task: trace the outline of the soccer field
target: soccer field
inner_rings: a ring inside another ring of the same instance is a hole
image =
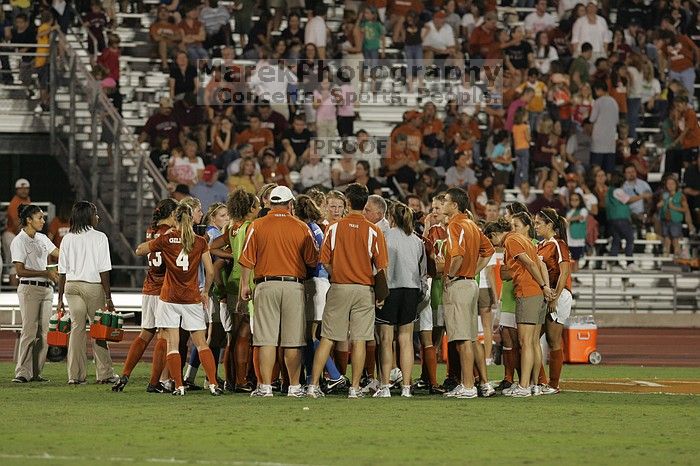
[[[419,393],[412,399],[369,399],[349,400],[339,395],[318,399],[291,399],[279,396],[269,399],[253,399],[241,394],[212,397],[205,391],[190,393],[184,398],[145,393],[147,364],[139,365],[124,393],[113,393],[105,385],[66,386],[65,364],[48,364],[45,374],[52,382],[12,385],[7,375],[0,383],[0,464],[219,464],[224,465],[305,464],[309,465],[368,464],[561,464],[697,464],[700,453],[700,397],[693,394],[626,393],[635,386],[663,392],[672,380],[700,390],[700,369],[597,366],[565,366],[562,394],[525,399],[496,398],[468,400],[444,399]],[[613,384],[602,386],[605,392],[566,392],[567,381],[609,381]],[[6,363],[0,365],[3,374],[12,374],[12,364]],[[501,367],[491,369],[493,380],[500,380]]]

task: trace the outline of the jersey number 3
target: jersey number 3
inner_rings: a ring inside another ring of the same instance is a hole
[[[188,254],[186,254],[183,249],[179,254],[176,259],[176,265],[182,269],[184,271],[188,271],[189,267],[189,259]]]
[[[154,252],[156,253],[152,253],[149,257],[149,265],[153,267],[160,267],[162,264],[162,259],[161,252]]]

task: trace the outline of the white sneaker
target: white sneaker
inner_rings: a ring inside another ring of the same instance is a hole
[[[538,385],[533,385],[531,388],[531,394],[534,396],[541,396],[542,394],[542,390],[541,385],[537,384]]]
[[[556,394],[560,393],[560,389],[552,387],[546,384],[541,386],[541,394],[544,395],[549,395]]]
[[[412,393],[411,392],[411,386],[409,385],[403,385],[402,388],[401,397],[405,397],[408,398],[413,397]]]
[[[398,368],[393,368],[390,373],[390,383],[394,386],[402,382],[403,380],[403,376],[401,370]]]
[[[348,398],[351,399],[364,398],[364,394],[362,393],[360,389],[356,389],[355,387],[349,387],[348,392]]]
[[[292,397],[299,398],[304,397],[305,393],[301,385],[290,385],[288,389],[287,395],[288,397]]]
[[[496,395],[496,390],[488,383],[484,383],[479,386],[480,395],[483,397],[490,397]]]
[[[177,396],[185,396],[185,387],[183,386],[179,386],[181,387],[177,387],[172,393],[172,395]]]
[[[388,385],[384,385],[386,386],[382,386],[379,390],[374,393],[373,397],[378,398],[387,398],[391,397],[390,386]]]
[[[514,383],[508,388],[506,388],[502,390],[502,395],[510,397],[518,386],[518,385]]]
[[[216,384],[209,384],[208,388],[212,396],[220,396],[223,394],[223,390]]]
[[[308,397],[315,398],[313,399],[324,397],[325,395],[322,391],[318,385],[308,385],[306,391],[306,396]]]
[[[512,391],[510,396],[514,398],[520,398],[531,397],[532,395],[531,390],[528,388],[521,387],[518,383],[518,385],[514,385],[515,389]]]
[[[273,394],[271,386],[269,386],[265,388],[259,385],[250,395],[252,397],[273,397]]]
[[[366,386],[361,389],[361,392],[366,395],[369,394],[373,394],[377,392],[380,388],[380,382],[376,379],[372,379]]]
[[[166,392],[171,392],[175,390],[174,383],[174,381],[172,380],[169,380],[165,381],[160,381],[160,382],[163,386]]]
[[[444,397],[456,397],[457,393],[458,393],[466,389],[462,384],[458,384],[454,389],[443,394]]]
[[[468,389],[461,384],[460,384],[451,391],[446,393],[444,396],[457,398],[464,399],[470,399],[478,397],[478,392],[475,386]]]

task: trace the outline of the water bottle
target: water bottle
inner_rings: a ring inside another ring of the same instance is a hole
[[[111,312],[109,311],[104,311],[102,314],[102,319],[101,321],[102,325],[106,326],[110,326],[111,322]]]
[[[119,328],[119,329],[123,328],[124,319],[122,315],[120,313],[118,316],[118,324],[117,328]]]
[[[101,323],[103,313],[101,309],[99,309],[95,312],[95,316],[93,320],[94,323],[97,324]]]
[[[57,330],[58,322],[58,316],[57,314],[53,314],[50,318],[49,323],[48,331],[53,331]]]

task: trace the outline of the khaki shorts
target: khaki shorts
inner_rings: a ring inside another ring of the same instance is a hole
[[[450,284],[444,292],[444,317],[446,332],[449,341],[476,341],[478,334],[478,314],[477,310],[478,300],[478,284],[473,280],[460,280]]]
[[[490,309],[495,303],[495,296],[492,288],[479,288],[478,302],[478,306],[479,310],[486,308]]]
[[[371,286],[352,284],[332,284],[326,296],[326,305],[323,312],[321,336],[334,341],[344,341],[348,339],[348,332],[352,341],[374,341],[375,307],[374,291]]]
[[[305,331],[306,325],[304,311],[304,284],[293,282],[283,282],[271,281],[260,283],[256,288],[254,294],[255,322],[255,332],[253,336],[253,346],[262,346],[300,347],[306,345]]]
[[[516,297],[516,322],[519,324],[544,324],[546,315],[546,308],[543,295],[538,295],[524,298],[520,297]]]

